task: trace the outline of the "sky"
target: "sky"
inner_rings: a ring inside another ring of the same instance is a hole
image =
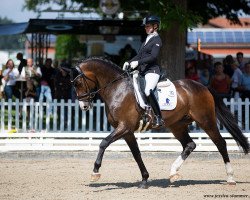
[[[7,18],[12,20],[15,22],[28,22],[30,18],[36,18],[37,14],[34,13],[26,10],[22,11],[22,8],[24,4],[24,0],[1,0],[0,13],[0,17],[2,18],[7,17]]]
[[[33,12],[26,10],[22,10],[25,0],[0,0],[1,4],[0,9],[0,17],[2,18],[6,17],[9,19],[10,19],[16,23],[24,22],[28,22],[30,20],[28,19],[37,18],[37,14]],[[41,13],[41,17],[39,17],[44,19],[47,18],[53,19],[58,18],[58,13],[53,13],[43,12],[45,13]],[[71,14],[66,12],[65,17],[70,18],[76,17],[80,18],[83,17],[83,14],[79,13]],[[92,18],[96,18],[98,17],[94,14],[88,14],[88,17]]]

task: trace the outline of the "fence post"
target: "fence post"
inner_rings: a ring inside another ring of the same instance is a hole
[[[1,101],[1,131],[3,132],[5,130],[5,126],[4,122],[5,116],[4,117],[5,113],[5,102],[3,98]]]
[[[53,130],[54,132],[57,131],[57,121],[58,117],[57,113],[58,109],[57,107],[58,103],[57,105],[57,99],[54,99],[53,104],[52,102],[53,106]]]
[[[31,98],[29,104],[29,114],[28,112],[29,118],[29,129],[34,129],[34,118],[35,114],[34,109],[34,100],[35,99]]]
[[[250,106],[249,102],[249,98],[246,98],[245,101],[245,115],[244,113],[245,119],[245,132],[249,132],[250,127],[249,126],[249,119],[250,121],[249,117],[250,113],[249,112],[249,106]]]
[[[64,124],[65,120],[64,115],[64,108],[65,104],[64,103],[64,99],[61,99],[59,106],[60,104],[60,121],[59,119],[60,127],[60,131],[63,132],[64,130]]]
[[[101,131],[100,127],[101,119],[101,101],[98,99],[96,103],[96,131],[99,132]]]
[[[70,98],[67,103],[66,101],[65,107],[66,105],[67,108],[67,131],[72,131],[72,101]]]
[[[27,130],[26,122],[27,116],[27,102],[25,98],[22,103],[21,101],[22,109],[22,128],[24,132]]]
[[[75,120],[74,127],[74,131],[79,131],[79,121],[80,123],[79,118],[79,114],[80,116],[79,110],[79,106],[78,101],[75,101],[74,104],[73,103],[75,113],[74,114],[74,122]]]

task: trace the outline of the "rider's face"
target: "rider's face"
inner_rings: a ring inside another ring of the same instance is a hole
[[[153,32],[154,30],[154,29],[152,24],[146,24],[145,26],[145,30],[147,34],[149,34]]]

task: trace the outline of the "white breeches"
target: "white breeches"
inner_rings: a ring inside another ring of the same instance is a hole
[[[147,73],[145,76],[145,83],[146,81],[145,92],[146,96],[149,96],[150,94],[150,90],[154,90],[159,80],[160,77],[161,76],[155,73]]]

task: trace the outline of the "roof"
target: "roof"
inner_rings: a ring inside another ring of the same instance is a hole
[[[196,28],[198,29],[189,30],[188,33],[188,43],[197,43],[198,38],[200,39],[202,43],[246,43],[250,44],[250,29],[223,29],[217,28],[219,29],[209,28]]]
[[[238,24],[234,24],[227,19],[226,18],[218,17],[219,18],[210,19],[207,25],[205,26],[211,26],[217,28],[230,28],[239,29],[246,28],[250,28],[250,18],[239,18],[239,19],[242,24],[242,26]]]
[[[26,23],[22,23],[6,24],[0,25],[0,35],[22,34],[29,33],[39,33],[62,34],[75,34],[96,35],[100,34],[105,35],[113,35],[111,34],[118,35],[140,35],[144,34],[144,29],[140,26],[142,21],[138,20],[115,20],[111,19],[107,20],[78,20],[56,19],[31,19]]]

